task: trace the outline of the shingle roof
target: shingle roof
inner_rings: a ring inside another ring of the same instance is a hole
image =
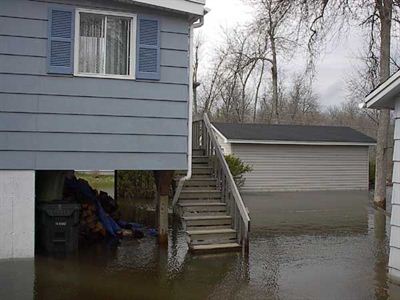
[[[229,140],[240,140],[263,141],[275,141],[298,142],[309,142],[354,143],[364,143],[369,144],[377,143],[374,139],[349,127],[329,126],[311,126],[289,125],[277,125],[255,124],[241,124],[219,123],[213,123],[216,129],[221,133]]]

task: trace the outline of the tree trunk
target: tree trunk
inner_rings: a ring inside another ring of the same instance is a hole
[[[388,136],[390,117],[390,111],[386,109],[381,109],[379,115],[379,121],[377,137],[376,162],[375,190],[374,197],[374,203],[375,205],[384,209],[386,208],[386,184],[387,162],[387,154],[386,154],[388,143]],[[377,0],[377,5],[379,8],[379,14],[381,26],[380,31],[381,40],[380,43],[380,82],[382,83],[388,79],[390,75],[390,56],[391,34],[392,1],[393,0],[385,0],[383,1]]]
[[[272,100],[273,104],[275,107],[275,120],[272,122],[275,124],[279,124],[280,122],[279,109],[278,86],[278,77],[277,58],[275,40],[273,34],[270,34],[270,39],[272,54],[272,65],[271,69],[272,81]]]
[[[264,72],[265,64],[264,59],[262,62],[262,65],[260,73],[259,81],[257,85],[255,99],[254,106],[253,119],[253,123],[257,122],[256,121],[257,113],[257,108],[259,95],[259,91],[261,86],[262,81]]]

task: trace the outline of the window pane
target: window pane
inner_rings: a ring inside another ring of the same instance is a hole
[[[86,13],[80,13],[80,32],[79,55],[79,72],[88,73],[104,73],[105,47],[105,16]]]
[[[129,75],[129,70],[130,36],[130,19],[108,16],[107,19],[106,55],[106,74]]]

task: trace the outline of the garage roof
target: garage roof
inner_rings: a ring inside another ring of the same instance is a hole
[[[276,144],[320,144],[339,145],[343,144],[360,145],[373,145],[377,142],[370,137],[349,127],[329,126],[312,126],[290,125],[277,125],[255,124],[242,124],[220,123],[213,123],[214,128],[225,140],[225,142],[234,143]]]

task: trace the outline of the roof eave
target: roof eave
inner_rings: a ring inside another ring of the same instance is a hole
[[[386,81],[379,86],[373,91],[368,95],[366,96],[365,100],[365,104],[367,108],[376,109],[394,109],[395,105],[395,98],[399,97],[400,91],[400,71],[398,71]]]
[[[294,141],[272,140],[247,140],[231,139],[227,139],[227,143],[236,144],[248,144],[271,145],[307,145],[330,146],[373,146],[377,144],[374,142],[342,142],[320,141]]]
[[[205,0],[187,0],[189,1],[181,0],[162,0],[164,1],[156,0],[111,0],[113,1],[129,3],[146,6],[155,8],[162,9],[177,13],[181,13],[193,16],[199,17],[203,16],[208,12],[205,8]]]

